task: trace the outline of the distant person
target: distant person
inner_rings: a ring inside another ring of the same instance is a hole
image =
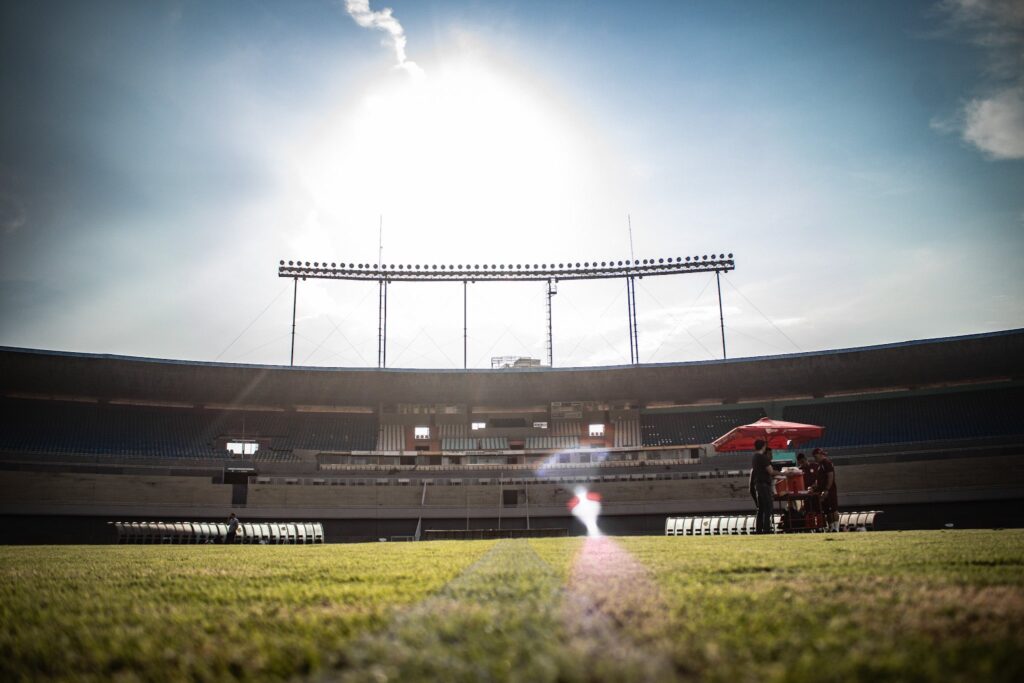
[[[225,544],[234,544],[238,528],[240,523],[235,513],[231,513],[228,520],[228,527],[225,539]]]
[[[797,467],[802,471],[804,484],[802,489],[806,490],[810,488],[816,483],[818,466],[815,461],[809,461],[805,453],[801,452],[796,455]]]
[[[750,490],[757,506],[757,512],[755,528],[755,534],[773,534],[773,508],[774,496],[772,488],[774,476],[770,450],[764,440],[759,439],[754,442],[755,452],[753,456],[750,477]]]
[[[814,489],[820,497],[822,512],[832,531],[839,531],[839,520],[837,486],[836,486],[834,465],[828,457],[826,452],[820,448],[815,448],[812,453],[818,467]]]
[[[797,466],[804,475],[804,490],[810,490],[813,494],[814,486],[818,479],[818,464],[812,460],[807,460],[807,454],[797,453]],[[804,514],[804,528],[819,529],[817,516],[821,511],[821,499],[816,496],[813,496],[804,501],[799,501],[799,506]]]

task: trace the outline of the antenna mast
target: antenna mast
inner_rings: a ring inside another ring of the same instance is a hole
[[[387,326],[387,283],[386,279],[382,277],[379,281],[379,315],[378,338],[378,367],[382,368],[386,367],[386,348]],[[382,263],[383,243],[382,234],[383,230],[382,223],[382,214],[380,214],[379,222],[378,271],[382,270]]]
[[[631,223],[631,215],[627,214],[628,229],[629,233],[630,255],[630,259],[634,260],[633,236],[632,232]]]

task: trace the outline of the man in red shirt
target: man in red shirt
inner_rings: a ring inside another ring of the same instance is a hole
[[[797,467],[803,472],[804,490],[811,488],[816,483],[818,466],[816,462],[808,461],[806,455],[801,452],[796,455]]]
[[[803,490],[813,489],[817,481],[818,464],[815,461],[808,461],[806,454],[801,452],[796,455],[797,466],[803,474]],[[817,516],[821,512],[820,497],[813,497],[806,500],[801,506],[805,516],[805,524],[816,529],[818,528]]]
[[[817,477],[814,489],[821,497],[822,511],[833,532],[838,530],[838,524],[839,518],[837,489],[835,479],[835,471],[832,461],[827,457],[827,453],[820,448],[815,448],[812,454],[818,466]]]

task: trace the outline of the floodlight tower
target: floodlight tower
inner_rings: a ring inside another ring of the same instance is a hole
[[[639,363],[639,354],[636,315],[635,284],[635,278],[631,275],[626,277],[627,293],[627,324],[630,347],[630,362],[635,365]],[[635,261],[632,227],[631,226],[631,215],[627,213],[627,220],[629,236],[630,255],[630,259]]]
[[[464,369],[468,369],[468,281],[463,279],[464,307],[464,336]]]
[[[291,343],[290,366],[294,366],[295,335],[296,327],[297,292],[298,277],[294,277],[293,302],[293,313],[292,320]]]
[[[722,302],[722,298],[720,280],[720,275],[721,271],[716,269],[715,272],[718,297],[718,301],[720,316],[720,322],[721,336],[723,355],[723,360],[727,359],[724,326],[724,318]]]
[[[387,318],[387,281],[384,277],[379,280],[379,299],[378,354],[378,368],[386,368]],[[383,267],[382,261],[383,247],[382,236],[382,214],[379,219],[379,240],[377,268],[379,272]]]
[[[552,278],[547,280],[547,293],[546,297],[547,305],[547,352],[548,366],[553,368],[553,329],[552,300],[553,296],[557,294],[557,281]]]
[[[395,282],[462,282],[464,287],[464,368],[468,368],[468,283],[504,281],[533,281],[546,283],[548,365],[553,367],[553,322],[552,299],[557,292],[559,281],[570,280],[626,279],[632,364],[639,364],[637,315],[636,310],[636,278],[691,273],[715,273],[717,278],[723,273],[736,269],[732,253],[699,256],[635,259],[534,264],[463,265],[441,264],[413,265],[407,264],[357,263],[279,260],[278,277],[294,279],[291,362],[294,363],[294,350],[298,279],[323,279],[359,281],[376,281],[379,286],[378,368],[386,367],[387,321],[387,297],[389,285]],[[719,278],[719,304],[724,356],[725,349],[724,323]]]
[[[627,326],[629,335],[630,347],[630,360],[631,364],[639,364],[639,355],[636,313],[635,286],[635,277],[629,275],[626,279],[627,291]]]

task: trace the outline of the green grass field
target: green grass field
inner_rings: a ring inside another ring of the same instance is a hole
[[[0,680],[219,680],[223,679],[592,681],[597,680],[1007,680],[1024,680],[1024,530],[999,531],[897,532],[779,537],[567,539],[310,546],[85,546],[0,547]]]

